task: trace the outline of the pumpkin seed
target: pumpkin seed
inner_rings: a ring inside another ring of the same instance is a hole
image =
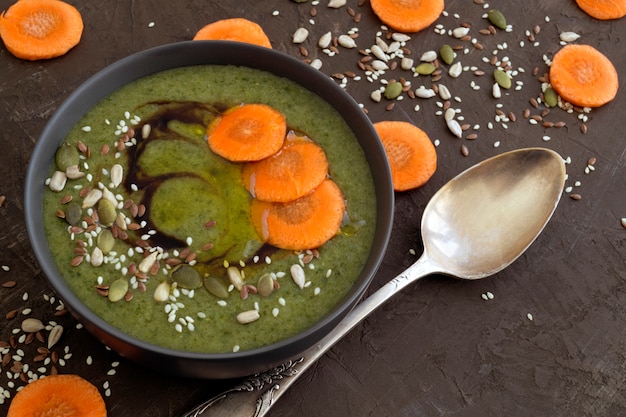
[[[455,55],[454,51],[450,45],[446,44],[440,48],[440,55],[443,62],[449,65],[454,61]]]
[[[274,280],[269,273],[264,273],[259,279],[257,283],[257,290],[259,295],[263,297],[267,297],[273,293],[274,289]]]
[[[551,107],[555,107],[558,103],[558,96],[556,92],[550,87],[548,87],[544,92],[544,101],[547,106]]]
[[[104,229],[98,234],[97,241],[97,247],[99,247],[103,254],[108,254],[113,248],[115,244],[115,239],[112,233],[109,229]]]
[[[503,30],[506,29],[507,25],[506,19],[504,15],[500,11],[495,9],[491,9],[488,13],[487,16],[489,21],[496,27]]]
[[[113,302],[117,302],[123,299],[125,295],[128,290],[129,286],[128,280],[124,278],[119,278],[111,283],[109,287],[108,293],[108,297],[109,301]]]
[[[75,166],[79,165],[79,154],[77,149],[73,146],[66,142],[64,142],[57,150],[55,154],[55,161],[57,168],[61,171],[66,171],[68,167]]]
[[[82,218],[82,209],[80,205],[75,202],[71,202],[67,207],[65,211],[65,219],[70,225],[75,226],[79,224]]]
[[[494,70],[494,78],[500,87],[506,89],[510,89],[512,83],[511,79],[507,73],[501,69],[499,68],[498,68]]]
[[[384,95],[386,98],[391,100],[397,98],[402,92],[402,84],[396,81],[393,81],[387,85],[384,91]]]
[[[104,198],[99,200],[97,209],[99,220],[103,226],[108,227],[112,226],[115,222],[117,218],[117,214],[116,207],[108,199],[104,199]]]
[[[204,278],[204,286],[210,293],[219,298],[224,299],[228,298],[229,294],[226,285],[222,279],[209,275]]]
[[[203,281],[201,276],[196,269],[189,265],[185,264],[182,264],[172,270],[171,275],[171,280],[176,283],[179,287],[187,289],[194,289],[198,288],[203,285]]]
[[[416,67],[415,70],[416,73],[422,75],[431,75],[436,69],[436,68],[433,64],[429,63],[422,63]]]

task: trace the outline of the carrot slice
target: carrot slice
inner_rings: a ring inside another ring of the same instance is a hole
[[[395,191],[404,191],[422,186],[431,178],[437,168],[437,156],[435,148],[428,136],[425,132],[409,122],[397,121],[383,121],[373,124],[383,144],[389,163]]]
[[[253,44],[269,48],[272,48],[269,38],[258,24],[249,20],[242,18],[230,18],[216,21],[205,26],[197,32],[193,40],[224,40],[242,42]]]
[[[586,45],[575,45],[571,44],[564,47],[556,53],[553,59],[549,74],[551,84],[554,90],[564,99],[572,104],[584,107],[598,107],[610,101],[616,96],[619,86],[618,74],[614,66],[608,58],[592,46]]]
[[[15,56],[22,59],[31,60],[49,59],[63,55],[79,43],[83,29],[83,21],[80,13],[74,6],[59,0],[20,0],[0,15],[0,35],[7,49]]]
[[[279,248],[291,250],[317,249],[337,234],[340,228],[345,209],[343,195],[339,187],[331,179],[326,179],[312,192],[303,197],[288,203],[278,203],[266,202],[254,199],[251,205],[251,219],[259,235],[268,243]]]
[[[576,2],[581,9],[590,16],[600,20],[605,20],[618,19],[626,15],[626,0],[576,0]]]
[[[47,416],[72,417],[106,417],[107,413],[105,403],[97,388],[88,381],[77,375],[71,374],[55,374],[31,382],[16,394],[9,407],[7,417]]]
[[[277,152],[283,145],[287,130],[286,119],[284,115],[272,107],[264,104],[245,104],[226,111],[222,116],[215,119],[207,128],[207,141],[212,151],[229,160],[235,162],[257,161],[270,156]]]
[[[282,147],[276,154],[257,162],[251,162],[245,165],[242,173],[244,186],[256,198],[263,201],[280,202],[289,202],[301,197],[315,189],[328,175],[328,162],[324,150],[318,145],[306,137],[298,136],[290,131]]]
[[[375,14],[388,26],[396,30],[404,32],[417,32],[426,28],[436,21],[442,13],[444,9],[444,0],[370,0],[370,4]]]

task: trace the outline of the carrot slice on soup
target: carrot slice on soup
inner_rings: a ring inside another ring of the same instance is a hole
[[[7,417],[47,416],[64,417],[106,417],[107,413],[105,403],[97,388],[88,381],[77,375],[71,374],[59,374],[47,376],[31,382],[16,394],[9,407]]]
[[[83,25],[81,14],[74,6],[59,0],[20,0],[0,15],[0,35],[7,49],[15,56],[22,59],[31,60],[49,59],[63,55],[79,43],[82,35]]]
[[[345,209],[345,205],[342,192],[332,180],[325,179],[315,190],[303,197],[288,203],[278,203],[266,202],[254,199],[251,205],[251,219],[260,236],[268,243],[281,249],[294,250],[314,249],[321,246],[337,234],[340,228]]]
[[[245,187],[256,198],[263,201],[282,202],[292,201],[309,193],[327,177],[328,169],[328,162],[324,150],[310,139],[296,135],[290,131],[281,149],[275,154],[263,160],[246,164],[243,169],[243,182]]]
[[[256,23],[243,18],[231,18],[216,21],[205,26],[197,32],[193,40],[221,40],[234,41],[248,43],[270,48],[272,47],[269,39],[261,27]]]
[[[563,99],[575,105],[586,107],[599,107],[609,102],[616,96],[619,86],[618,74],[614,66],[608,58],[592,46],[586,45],[575,45],[571,44],[564,47],[556,53],[553,59],[549,74],[552,87]]]
[[[285,116],[277,110],[265,104],[246,104],[230,109],[208,126],[207,131],[207,141],[212,151],[229,160],[235,162],[257,161],[272,155],[280,149],[284,141],[287,129]]]
[[[576,2],[581,9],[590,16],[600,20],[607,20],[618,19],[626,15],[626,0],[576,0]]]
[[[428,27],[437,20],[444,10],[444,0],[370,0],[370,4],[375,14],[388,26],[396,30],[404,32],[417,32]]]
[[[426,133],[411,123],[400,121],[384,121],[373,124],[383,144],[389,163],[395,191],[404,191],[422,186],[431,178],[437,168],[437,154],[434,146]]]

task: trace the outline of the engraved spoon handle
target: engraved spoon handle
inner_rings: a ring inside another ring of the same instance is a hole
[[[360,303],[327,335],[321,341],[304,351],[299,359],[288,361],[277,367],[260,374],[255,375],[247,379],[239,385],[201,404],[180,417],[263,417],[278,399],[299,377],[308,368],[344,336],[376,309],[409,284],[425,276],[435,272],[443,272],[437,268],[423,255],[420,259],[395,278],[388,282],[378,290]]]

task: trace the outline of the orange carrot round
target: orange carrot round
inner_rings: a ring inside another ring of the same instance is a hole
[[[296,135],[290,131],[281,149],[275,154],[263,160],[246,164],[243,169],[243,183],[247,190],[256,198],[263,201],[280,202],[288,202],[301,197],[315,189],[328,175],[328,162],[324,150],[310,139]]]
[[[259,235],[268,243],[279,248],[290,250],[301,250],[319,248],[339,232],[345,209],[343,194],[337,185],[331,179],[326,179],[312,192],[298,199],[288,203],[278,203],[266,202],[254,199],[251,205],[251,219]]]
[[[553,59],[549,74],[551,84],[554,90],[564,99],[572,104],[584,107],[598,107],[612,100],[616,95],[619,87],[618,74],[614,66],[608,58],[592,46],[586,45],[575,45],[571,44],[564,47],[556,53]]]
[[[31,60],[49,59],[63,55],[79,43],[82,35],[83,25],[81,14],[74,6],[59,0],[20,0],[0,15],[0,35],[7,49],[15,56],[22,59]]]
[[[373,124],[383,144],[389,163],[395,191],[404,191],[422,186],[431,178],[437,168],[437,156],[435,148],[428,136],[425,132],[409,122],[397,121],[383,121]]]
[[[231,18],[216,21],[205,26],[197,32],[193,40],[222,40],[242,42],[263,46],[268,48],[272,48],[269,38],[258,24],[249,20],[242,18]]]
[[[284,115],[272,107],[264,104],[245,104],[226,111],[222,116],[215,119],[207,128],[207,141],[212,151],[221,156],[233,162],[240,162],[257,161],[275,154],[282,146],[287,132],[286,119]]]
[[[444,10],[444,0],[370,0],[370,4],[375,14],[388,26],[396,30],[404,32],[417,32],[424,29],[437,20]]]
[[[106,417],[107,413],[105,403],[97,388],[88,381],[77,375],[71,374],[58,374],[48,376],[31,382],[16,394],[9,407],[7,417],[25,417],[44,416],[67,417]]]
[[[609,20],[623,18],[626,14],[626,0],[576,0],[576,2],[581,9],[590,16],[600,20]]]

